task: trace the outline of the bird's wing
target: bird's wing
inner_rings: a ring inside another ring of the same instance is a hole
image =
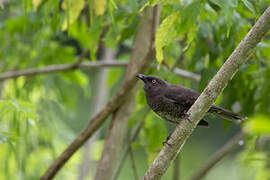
[[[177,104],[181,106],[184,106],[189,108],[196,100],[199,96],[200,94],[197,92],[191,89],[183,87],[184,86],[176,85],[169,85],[169,86],[166,90],[164,96],[166,98],[171,102],[175,104]]]

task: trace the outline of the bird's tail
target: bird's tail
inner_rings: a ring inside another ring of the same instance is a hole
[[[212,105],[209,111],[211,113],[213,113],[218,116],[224,119],[238,122],[238,123],[246,119],[247,119],[247,117],[237,113],[231,111],[218,106]]]

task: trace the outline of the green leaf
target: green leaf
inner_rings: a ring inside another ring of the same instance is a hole
[[[265,115],[258,115],[250,119],[245,125],[244,128],[248,133],[255,134],[259,134],[257,135],[264,134],[270,134],[270,117]]]
[[[94,12],[96,16],[98,16],[103,15],[106,9],[107,3],[107,1],[105,0],[94,0]]]
[[[173,41],[177,37],[188,32],[188,37],[187,46],[192,42],[195,36],[198,29],[197,28],[196,22],[197,18],[200,13],[200,10],[203,4],[199,1],[195,1],[195,2],[188,5],[187,7],[180,11],[176,12],[173,13],[163,20],[160,26],[157,31],[156,36],[155,46],[156,48],[156,57],[158,62],[161,63],[164,58],[163,52],[163,48]]]
[[[242,0],[243,4],[251,11],[253,15],[256,15],[256,12],[254,7],[252,3],[250,2],[248,1],[250,0]]]
[[[68,15],[65,17],[64,22],[62,25],[62,29],[63,31],[67,29],[68,25],[70,25],[74,23],[79,16],[84,6],[84,0],[64,0],[62,4],[62,8],[67,11]]]
[[[39,6],[42,2],[44,0],[32,0],[32,3],[34,11],[38,11],[37,10]]]
[[[186,33],[188,31],[193,31],[189,29],[193,28],[191,27],[196,27],[196,22],[197,18],[200,13],[201,7],[202,7],[202,3],[200,1],[196,1],[190,4],[185,8],[183,10],[180,15],[181,15],[181,18],[180,27],[178,27],[178,33],[181,34]]]
[[[156,36],[155,44],[156,50],[156,57],[158,62],[161,63],[164,58],[163,51],[163,47],[167,45],[177,36],[176,27],[175,27],[179,18],[180,13],[179,12],[175,12],[163,20],[157,31]]]
[[[221,10],[221,15],[223,15],[225,17],[226,21],[227,31],[226,36],[228,37],[230,33],[231,25],[232,27],[232,22],[234,15],[234,9],[238,4],[238,0],[212,0],[210,1],[214,3],[219,6],[220,6]]]
[[[149,5],[153,6],[159,4],[163,5],[170,4],[180,4],[179,0],[148,0]]]
[[[79,86],[84,87],[88,84],[88,78],[83,72],[79,71],[76,71],[72,72],[66,72],[61,75],[61,76],[65,81],[75,83],[73,84],[78,84]]]

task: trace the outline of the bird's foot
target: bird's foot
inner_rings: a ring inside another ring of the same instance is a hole
[[[162,143],[163,147],[166,143],[168,146],[172,146],[172,144],[168,143],[168,142],[170,138],[172,133],[170,133],[167,137],[165,141],[163,142]]]
[[[180,117],[180,118],[185,119],[187,119],[190,123],[191,121],[190,116],[191,115],[186,112],[183,112]]]

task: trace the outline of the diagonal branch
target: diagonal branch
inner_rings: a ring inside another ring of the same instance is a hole
[[[242,140],[245,135],[246,134],[242,131],[239,132],[239,133],[234,136],[231,140],[224,145],[217,151],[213,154],[211,158],[206,162],[204,166],[195,173],[194,176],[191,177],[191,180],[199,180],[203,178],[209,171],[212,168],[222,159],[230,152],[235,148],[239,146],[241,146],[240,145],[239,141]]]
[[[130,74],[125,80],[122,86],[116,94],[98,114],[92,118],[88,124],[77,137],[52,164],[41,178],[41,180],[48,180],[53,178],[56,174],[64,165],[70,158],[93,134],[105,121],[112,112],[116,111],[118,107],[122,104],[126,97],[129,93],[131,89],[135,86],[137,81],[136,74],[143,72],[149,65],[153,58],[154,52],[154,48],[151,46],[149,46],[147,52],[138,64],[133,70]],[[155,17],[151,19],[155,22]],[[152,29],[153,33],[155,31]],[[142,46],[141,48],[146,48]],[[154,33],[153,36],[154,38]]]
[[[240,43],[227,60],[208,85],[203,92],[189,110],[188,112],[191,122],[183,119],[180,122],[177,126],[171,137],[169,143],[174,145],[172,146],[164,146],[154,161],[145,174],[143,179],[161,179],[161,176],[166,172],[170,165],[182,148],[187,140],[194,130],[198,123],[203,117],[210,107],[215,101],[218,96],[228,84],[243,63],[244,64],[247,60],[247,58],[264,36],[268,32],[270,28],[270,7],[268,7],[263,14]]]
[[[126,97],[126,96],[131,88],[135,85],[137,81],[136,74],[140,73],[144,71],[148,64],[148,61],[142,61],[142,62],[135,73],[134,72],[133,76],[126,81],[116,94],[106,105],[99,113],[92,118],[88,124],[81,132],[77,137],[52,164],[41,178],[41,180],[45,180],[52,179],[56,174],[64,165],[77,150],[85,143],[88,138],[92,136],[95,131],[103,124],[106,119],[112,112],[116,110]],[[153,52],[150,52],[145,58],[149,59],[153,58]]]

